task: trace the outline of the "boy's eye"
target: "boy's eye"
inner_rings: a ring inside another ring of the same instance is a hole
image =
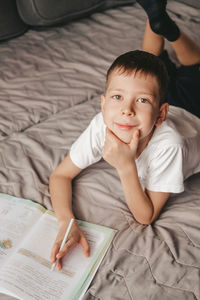
[[[137,102],[142,103],[147,103],[149,101],[147,99],[143,98],[139,98],[138,97]]]
[[[114,95],[112,98],[116,100],[120,100],[122,97],[119,95]]]

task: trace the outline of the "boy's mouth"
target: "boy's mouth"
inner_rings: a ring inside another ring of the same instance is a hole
[[[127,131],[132,129],[136,127],[135,125],[127,124],[114,123],[118,126],[116,127],[121,128],[119,129],[123,130]]]

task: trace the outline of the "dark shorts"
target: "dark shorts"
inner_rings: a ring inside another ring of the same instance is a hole
[[[167,102],[171,105],[178,106],[187,110],[200,118],[200,64],[193,65],[189,66],[183,66],[177,67],[170,59],[167,52],[165,51],[159,56],[165,64],[169,75],[169,83],[167,97]]]

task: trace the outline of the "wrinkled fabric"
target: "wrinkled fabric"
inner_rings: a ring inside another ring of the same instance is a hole
[[[133,7],[123,7],[105,11],[67,25],[38,32],[30,31],[20,37],[1,44],[0,51],[0,192],[33,200],[50,209],[52,209],[48,187],[49,175],[69,151],[71,145],[87,126],[94,115],[100,111],[100,95],[104,92],[105,76],[107,69],[115,57],[124,52],[135,49],[140,49],[145,25],[146,15],[136,3]],[[117,233],[96,275],[84,297],[84,300],[117,300],[142,299],[183,300],[200,299],[200,173],[185,181],[185,192],[171,197],[164,208],[158,220],[151,225],[145,226],[138,224],[131,215],[126,203],[117,171],[102,160],[83,171],[73,182],[73,208],[77,218],[117,229]],[[192,39],[199,41],[198,25],[200,20],[199,11],[175,1],[169,1],[168,8],[171,16]],[[176,62],[174,54],[168,44],[165,44],[172,58]],[[0,294],[0,300],[11,299]]]

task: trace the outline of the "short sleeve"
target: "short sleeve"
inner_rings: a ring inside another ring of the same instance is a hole
[[[79,168],[83,169],[94,163],[95,163],[101,159],[102,155],[102,148],[104,143],[105,135],[105,131],[104,126],[103,119],[101,114],[97,114],[92,120],[88,127],[86,129],[72,145],[70,151],[70,157],[73,163]]]
[[[180,192],[184,191],[183,163],[183,150],[181,145],[175,145],[166,146],[160,149],[155,149],[153,157],[149,164],[147,171],[146,181],[145,186],[148,190],[158,192],[180,193]]]

